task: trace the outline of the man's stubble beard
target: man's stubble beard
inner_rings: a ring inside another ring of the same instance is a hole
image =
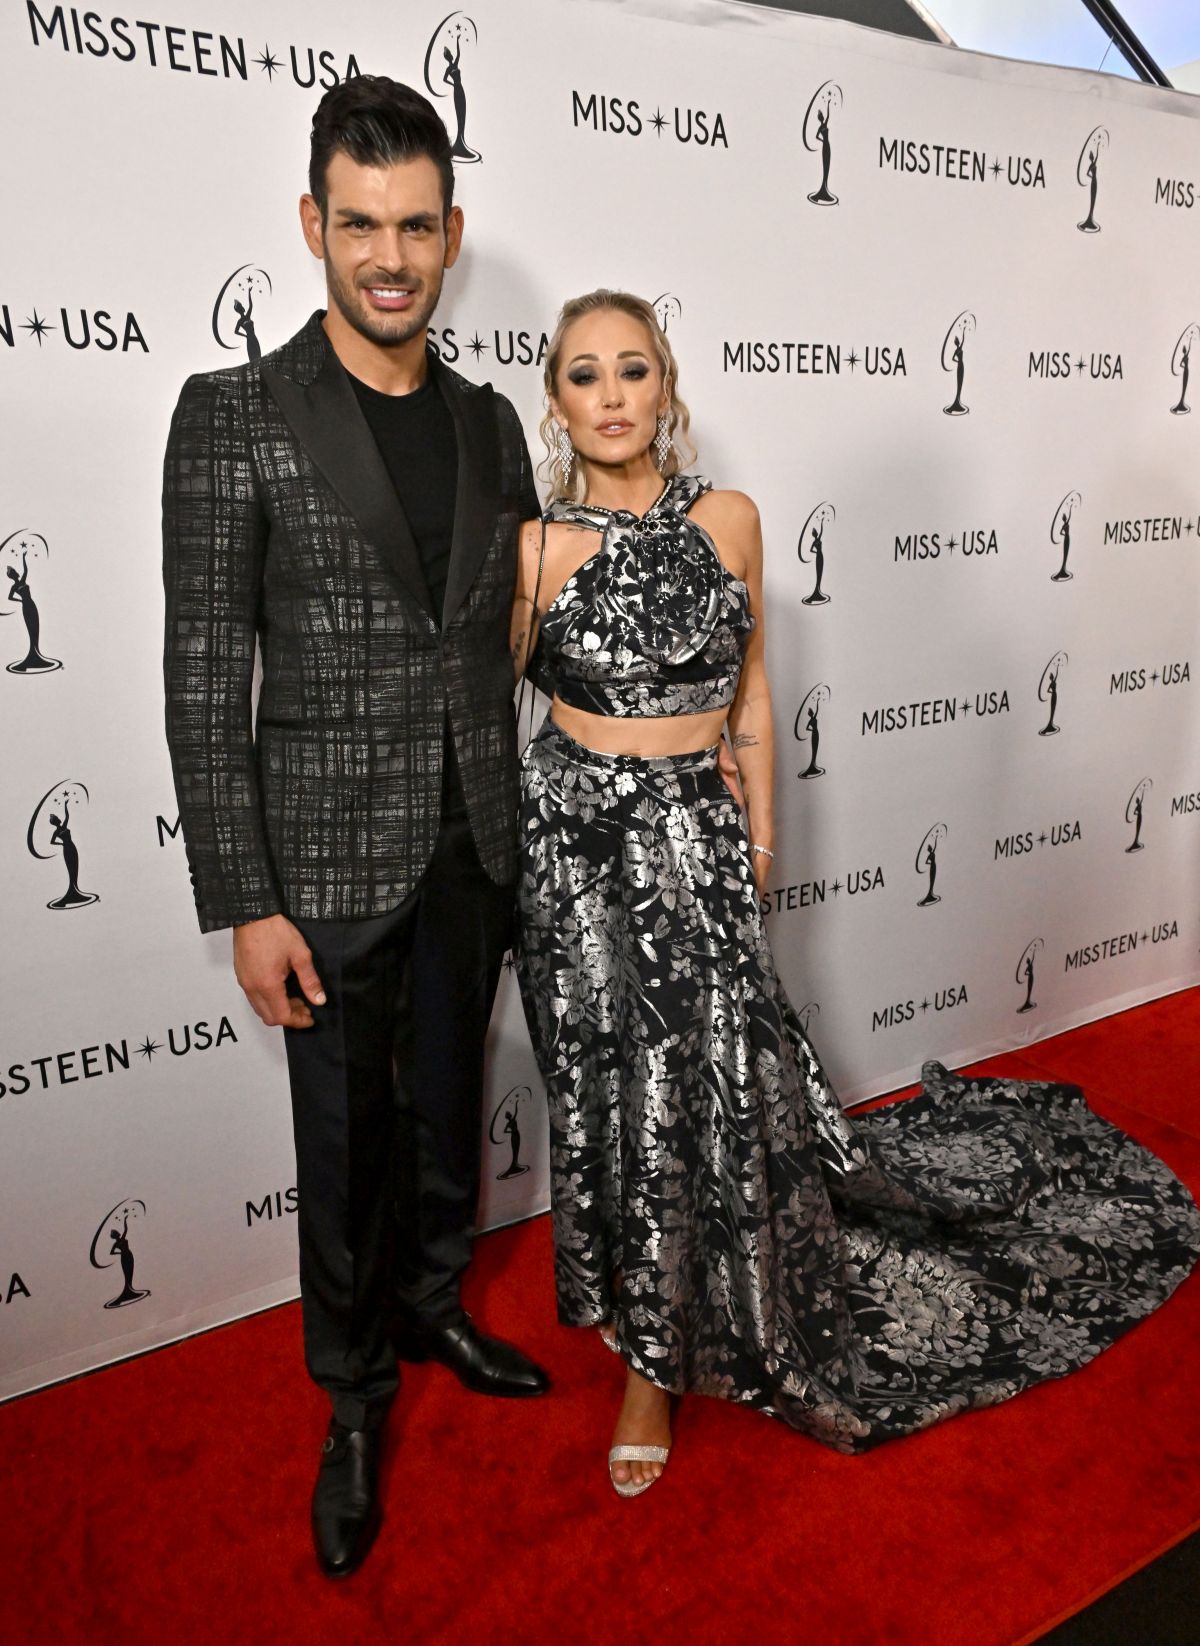
[[[340,278],[326,254],[325,263],[328,291],[331,299],[347,323],[362,336],[376,345],[384,347],[398,347],[408,342],[426,328],[440,299],[444,270],[439,273],[436,287],[424,291],[416,309],[398,318],[400,322],[399,329],[385,328],[382,316],[377,330],[370,314],[358,304],[359,288],[348,285]],[[380,281],[381,287],[400,282]]]

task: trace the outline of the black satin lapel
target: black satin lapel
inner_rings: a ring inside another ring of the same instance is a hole
[[[415,541],[396,492],[347,375],[330,348],[320,371],[310,385],[299,384],[264,365],[261,373],[282,414],[306,452],[357,521],[368,541],[380,551],[393,575],[425,612],[436,619]]]
[[[437,370],[437,384],[446,399],[454,419],[458,443],[458,470],[454,524],[442,627],[447,628],[468,593],[491,544],[500,499],[500,459],[494,395],[490,384],[464,391],[443,371]]]

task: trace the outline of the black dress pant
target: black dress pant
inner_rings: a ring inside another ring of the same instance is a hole
[[[395,1316],[435,1325],[459,1319],[458,1281],[469,1260],[479,1186],[484,1041],[511,921],[513,889],[495,885],[479,862],[465,811],[449,806],[433,854],[419,887],[397,909],[381,917],[355,921],[298,921],[328,999],[308,1030],[286,1030],[297,1164],[300,1275],[306,1361],[312,1379],[329,1393],[337,1419],[353,1429],[381,1420],[399,1383],[391,1326]]]

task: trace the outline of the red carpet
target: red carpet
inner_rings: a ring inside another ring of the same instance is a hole
[[[592,1335],[556,1328],[546,1219],[481,1240],[468,1300],[483,1323],[518,1340],[553,1371],[556,1390],[539,1403],[492,1402],[465,1394],[441,1368],[412,1368],[396,1412],[383,1534],[368,1564],[351,1581],[333,1586],[316,1575],[308,1541],[307,1502],[323,1422],[322,1401],[302,1375],[298,1308],[290,1306],[1,1408],[5,1638],[34,1646],[205,1642],[349,1646],[378,1641],[499,1646],[568,1646],[591,1641],[728,1646],[1010,1646],[1038,1635],[1200,1523],[1200,1279],[1193,1277],[1166,1307],[1080,1373],[855,1460],[836,1456],[757,1415],[698,1398],[684,1404],[666,1478],[635,1503],[615,1498],[603,1462],[624,1371]],[[1200,991],[1192,990],[981,1066],[1037,1078],[1078,1079],[1101,1112],[1160,1153],[1200,1192]]]

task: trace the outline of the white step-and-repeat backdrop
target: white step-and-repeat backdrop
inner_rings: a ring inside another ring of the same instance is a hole
[[[1200,746],[1196,675],[1200,520],[1200,101],[1097,76],[1005,62],[716,0],[469,0],[469,9],[343,2],[196,0],[136,19],[38,0],[8,0],[0,25],[8,157],[0,289],[5,461],[0,502],[0,706],[5,754],[0,808],[3,992],[0,1002],[0,1397],[294,1295],[295,1194],[283,1047],[252,1015],[232,977],[228,934],[198,935],[161,726],[160,461],[170,413],[183,377],[275,348],[322,302],[323,282],[298,233],[310,116],[323,89],[356,72],[385,72],[431,92],[455,138],[468,239],[437,320],[436,343],[449,363],[511,396],[535,438],[544,340],[562,298],[604,283],[654,298],[679,357],[704,473],[757,499],[765,522],[769,654],[777,713],[780,838],[769,915],[782,973],[847,1102],[906,1082],[926,1055],[958,1064],[1200,980]],[[493,1034],[481,1222],[493,1226],[546,1204],[545,1116],[511,976],[505,976]]]

